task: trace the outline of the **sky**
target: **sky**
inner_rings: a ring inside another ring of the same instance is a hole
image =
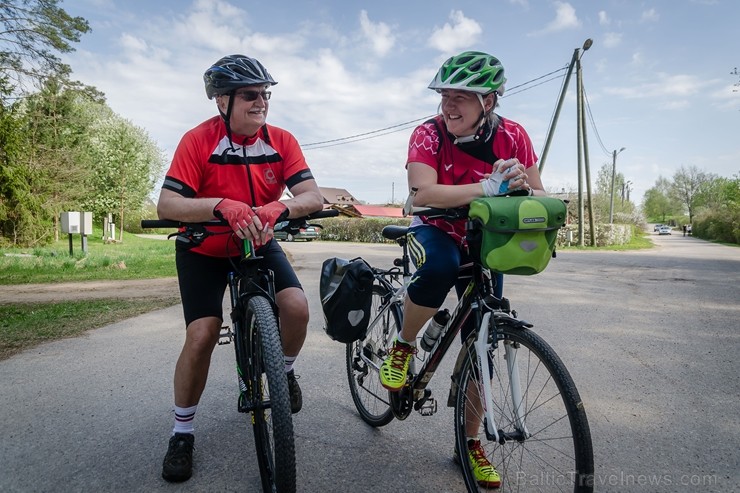
[[[407,194],[405,166],[408,140],[414,126],[438,112],[439,95],[426,88],[445,59],[464,50],[479,50],[495,55],[504,64],[508,88],[496,112],[524,125],[541,157],[570,60],[578,49],[588,118],[585,137],[592,184],[603,165],[611,167],[617,150],[616,169],[631,185],[630,197],[636,204],[659,177],[672,178],[677,169],[691,167],[729,178],[740,173],[740,76],[732,73],[740,64],[740,3],[735,0],[511,0],[436,2],[411,0],[258,2],[227,0],[67,0],[59,3],[70,15],[85,17],[92,28],[63,60],[72,67],[72,78],[102,90],[111,109],[147,132],[169,161],[183,133],[216,113],[215,102],[206,98],[201,74],[223,55],[238,53],[259,59],[279,83],[273,87],[267,122],[289,131],[298,139],[319,186],[343,188],[365,203],[403,202]],[[578,190],[576,77],[573,73],[542,171],[542,179],[548,191]],[[579,50],[588,38],[594,42],[588,51]]]

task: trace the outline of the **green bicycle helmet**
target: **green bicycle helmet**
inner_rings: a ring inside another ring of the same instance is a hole
[[[506,79],[504,75],[504,68],[501,63],[496,57],[482,52],[472,51],[466,51],[450,58],[443,64],[428,87],[434,90],[451,89],[469,91],[484,95],[495,91],[499,96],[503,95]]]

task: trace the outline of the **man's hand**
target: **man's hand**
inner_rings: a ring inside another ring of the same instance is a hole
[[[261,220],[263,227],[274,228],[275,223],[285,220],[289,213],[288,207],[280,201],[274,201],[257,209],[256,214]]]
[[[229,225],[239,238],[244,239],[258,239],[262,225],[259,219],[251,207],[244,203],[230,199],[222,199],[214,208],[213,213],[214,217],[227,221]]]
[[[256,214],[261,221],[262,227],[259,243],[264,244],[272,237],[275,224],[288,218],[289,210],[287,206],[281,202],[275,201],[261,207],[256,210]]]

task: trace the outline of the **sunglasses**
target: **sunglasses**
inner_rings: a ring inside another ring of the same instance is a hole
[[[261,96],[265,101],[269,100],[271,96],[271,92],[264,90],[260,91],[252,90],[247,90],[234,93],[236,94],[234,95],[239,97],[245,101],[250,102],[257,100],[257,98]]]

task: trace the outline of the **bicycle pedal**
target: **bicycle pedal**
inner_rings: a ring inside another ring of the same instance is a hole
[[[437,411],[437,401],[433,398],[429,398],[417,409],[419,413],[423,416],[430,416],[434,415]]]
[[[223,345],[230,344],[233,338],[233,334],[229,326],[222,326],[219,334],[218,345]]]

